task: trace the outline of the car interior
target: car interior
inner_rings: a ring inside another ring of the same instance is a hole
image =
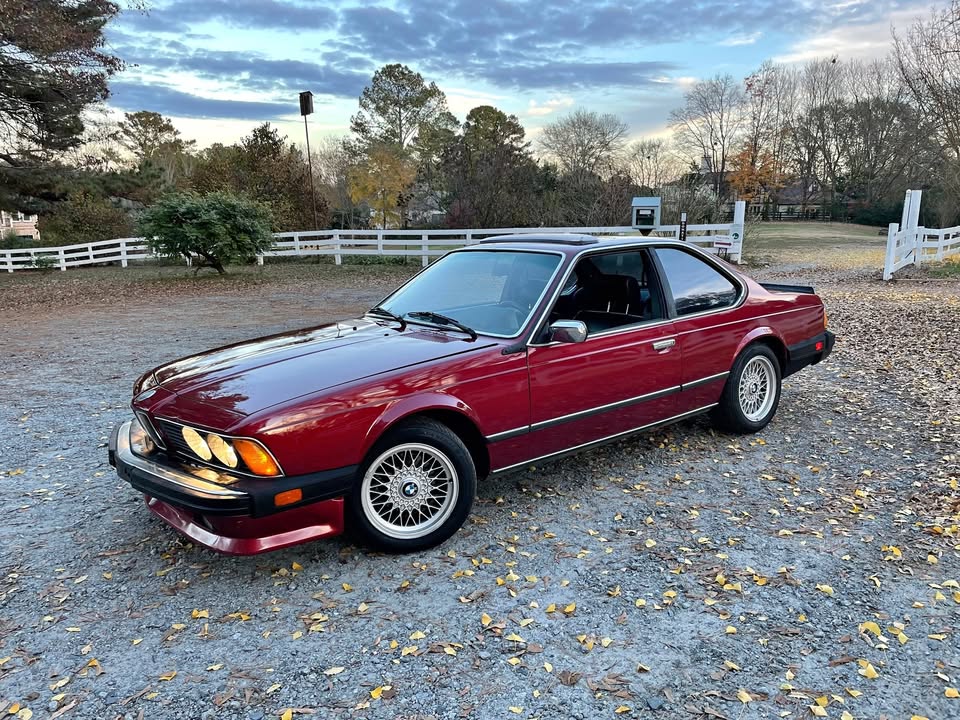
[[[589,335],[619,327],[663,318],[663,301],[646,251],[634,251],[591,256],[579,260],[567,281],[549,317],[550,323],[560,320],[579,320],[585,322]]]

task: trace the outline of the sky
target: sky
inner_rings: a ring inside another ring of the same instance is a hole
[[[796,63],[816,57],[879,57],[889,52],[892,26],[903,28],[941,2],[933,0],[444,0],[150,0],[149,12],[126,11],[107,28],[108,47],[128,64],[112,81],[110,107],[115,114],[149,109],[171,118],[186,138],[196,139],[201,147],[216,142],[233,143],[261,122],[270,121],[299,143],[305,133],[296,100],[301,90],[314,92],[315,112],[309,119],[311,138],[346,134],[360,94],[377,68],[389,63],[404,63],[441,87],[454,114],[462,121],[471,108],[486,103],[518,116],[532,138],[543,125],[577,108],[617,114],[629,124],[632,137],[664,136],[670,110],[679,105],[689,84],[722,72],[743,78],[767,59]]]

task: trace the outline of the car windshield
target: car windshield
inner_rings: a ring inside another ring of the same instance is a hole
[[[561,260],[559,254],[500,250],[478,251],[451,253],[429,267],[377,306],[407,320],[429,324],[444,325],[439,319],[435,322],[424,314],[431,313],[442,315],[483,334],[506,337],[515,336],[521,331],[539,301]]]

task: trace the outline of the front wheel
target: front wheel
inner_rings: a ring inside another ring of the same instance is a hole
[[[470,453],[460,438],[446,426],[431,419],[421,418],[403,424],[389,431],[374,447],[361,469],[362,474],[351,493],[348,504],[352,527],[365,543],[376,548],[393,552],[410,552],[432,547],[451,537],[464,523],[470,512],[476,491],[476,470]]]
[[[756,344],[747,347],[738,357],[729,375],[718,405],[712,414],[715,424],[719,429],[740,434],[754,433],[764,428],[771,420],[775,414],[779,403],[781,391],[781,374],[778,358],[767,345]]]

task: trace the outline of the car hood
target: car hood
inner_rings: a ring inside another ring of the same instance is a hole
[[[395,324],[382,325],[368,319],[335,323],[249,341],[216,349],[175,361],[156,369],[155,377],[162,388],[192,405],[199,403],[238,415],[247,416],[271,406],[342,384],[398,369],[482,349],[496,343],[482,338],[471,342],[458,333],[438,331],[409,324],[404,331],[398,331]]]

